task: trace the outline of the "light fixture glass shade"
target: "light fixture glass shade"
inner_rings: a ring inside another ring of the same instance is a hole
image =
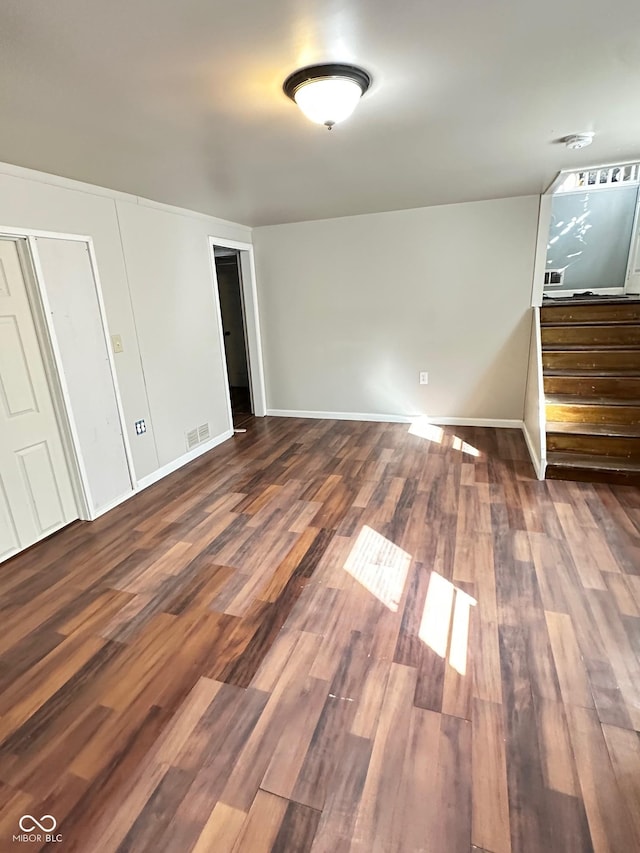
[[[316,123],[331,126],[349,117],[354,110],[362,94],[362,89],[357,81],[338,77],[332,77],[324,79],[310,80],[299,87],[294,94],[295,101],[307,118]]]

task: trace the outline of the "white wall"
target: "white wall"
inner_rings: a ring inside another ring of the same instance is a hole
[[[206,219],[195,219],[141,206],[127,201],[117,201],[117,206],[138,338],[159,463],[162,467],[186,452],[186,431],[208,422],[212,437],[232,428],[228,418],[222,351],[215,303],[211,251],[207,240],[212,228]]]
[[[488,419],[522,419],[529,350],[531,290],[538,218],[538,196],[461,204],[253,229],[263,332],[269,409]],[[418,385],[418,371],[429,371],[429,385]]]
[[[93,237],[110,332],[122,336],[124,351],[114,356],[137,479],[142,479],[185,454],[184,430],[195,423],[210,422],[213,436],[228,429],[226,397],[221,382],[220,344],[212,288],[209,236],[251,242],[251,229],[199,214],[168,207],[120,193],[0,163],[0,227],[85,235]],[[149,431],[143,436],[135,436],[134,421],[143,418]]]

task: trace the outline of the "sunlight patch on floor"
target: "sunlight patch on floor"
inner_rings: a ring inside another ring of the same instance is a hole
[[[410,555],[378,532],[365,525],[360,532],[344,565],[344,569],[387,607],[396,613],[402,596],[411,559]]]
[[[415,436],[426,439],[437,444],[441,444],[444,433],[442,428],[434,424],[430,423],[428,417],[424,416],[415,419],[411,424],[409,428],[409,433]]]
[[[434,570],[431,575],[419,631],[419,638],[441,658],[448,658],[449,663],[460,675],[465,675],[467,666],[470,608],[476,605],[476,600]]]
[[[431,422],[427,416],[422,416],[414,419],[411,424],[408,430],[410,434],[427,440],[442,445],[445,435],[443,428]],[[452,438],[452,449],[477,457],[481,455],[479,450],[462,439],[458,436],[454,435]]]
[[[453,449],[476,457],[480,457],[480,451],[457,436],[453,437],[452,445]]]

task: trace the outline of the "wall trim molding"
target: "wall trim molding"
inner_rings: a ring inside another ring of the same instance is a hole
[[[136,493],[150,486],[214,448],[230,438],[234,435],[233,429],[228,429],[214,437],[214,438],[197,447],[158,469],[150,474],[138,480],[137,484]]]
[[[528,429],[524,421],[522,424],[522,431],[536,476],[540,481],[545,479],[546,460],[540,458],[536,451],[535,446]]]
[[[341,412],[274,409],[267,409],[267,415],[277,417],[290,417],[316,419],[364,421],[387,423],[411,423],[424,415],[407,415]],[[522,429],[524,422],[520,419],[500,419],[453,417],[427,417],[428,421],[436,425],[469,426]]]
[[[137,494],[198,458],[230,438],[234,435],[233,429],[228,429],[216,436],[212,439],[154,471],[150,474],[138,480],[135,488],[105,506],[98,509],[90,520],[92,521],[108,512]]]
[[[90,519],[80,519],[89,523],[90,523],[118,506],[134,496],[137,492],[136,488],[111,501],[104,506],[92,511]]]
[[[435,417],[428,419],[436,425],[449,426],[447,425],[458,426],[473,426],[495,428],[522,429],[524,422],[520,419],[496,419],[474,418],[452,417]]]
[[[397,423],[411,423],[417,416],[410,416],[386,414],[343,412],[300,410],[272,409],[267,409],[267,416],[335,420],[365,421]]]

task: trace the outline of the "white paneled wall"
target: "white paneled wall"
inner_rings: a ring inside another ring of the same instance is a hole
[[[149,481],[185,456],[185,429],[209,421],[212,438],[228,432],[227,402],[222,383],[221,351],[214,305],[209,236],[251,243],[250,228],[188,211],[168,207],[136,197],[0,163],[0,230],[46,231],[61,235],[86,235],[93,239],[109,330],[122,338],[123,351],[113,356],[137,481]],[[96,481],[111,484],[98,500],[102,506],[109,492],[112,500],[118,499],[122,483],[122,470],[107,472],[113,461],[107,452],[100,463],[103,469]],[[144,418],[148,432],[136,436],[134,422]]]
[[[117,207],[149,404],[153,417],[153,428],[159,464],[163,467],[186,451],[186,432],[208,422],[212,437],[232,428],[228,418],[223,361],[224,353],[218,327],[210,249],[208,244],[209,224],[206,219],[193,219],[119,200]]]

